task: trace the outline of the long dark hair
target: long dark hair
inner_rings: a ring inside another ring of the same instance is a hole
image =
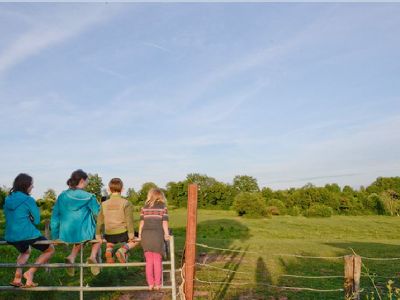
[[[67,181],[67,185],[72,189],[76,189],[77,186],[82,179],[86,180],[88,177],[87,173],[80,169],[78,169],[72,173],[70,177]]]
[[[24,173],[20,173],[14,180],[12,189],[10,190],[10,194],[18,191],[22,192],[28,195],[29,195],[28,190],[32,184],[33,182],[33,178],[29,175]]]

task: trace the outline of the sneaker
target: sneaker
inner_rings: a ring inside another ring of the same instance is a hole
[[[126,263],[127,261],[127,252],[123,249],[121,248],[117,250],[116,255],[117,258],[120,263]]]
[[[105,253],[106,263],[115,263],[115,260],[114,260],[112,251],[106,251]]]
[[[98,266],[91,266],[90,268],[91,272],[94,276],[98,275],[100,272],[100,267]],[[96,261],[89,257],[87,260],[87,264],[97,264],[97,261]]]
[[[75,272],[75,268],[73,267],[67,267],[66,270],[67,274],[72,277],[74,276]],[[64,259],[65,263],[66,264],[72,264],[73,262],[67,257]]]

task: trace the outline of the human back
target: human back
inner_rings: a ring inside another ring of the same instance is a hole
[[[51,231],[53,239],[60,239],[66,242],[77,243],[87,240],[93,239],[95,235],[96,221],[96,217],[99,213],[100,207],[99,203],[94,195],[83,190],[87,183],[88,175],[81,170],[77,170],[72,173],[71,177],[67,182],[69,189],[62,192],[57,199],[53,209],[51,220]]]
[[[95,233],[96,222],[95,217],[98,213],[99,209],[99,205],[95,196],[92,194],[80,189],[68,189],[60,194],[57,200],[56,204],[58,207],[59,233],[57,238],[67,242],[79,242],[92,239],[94,237]]]
[[[123,198],[120,194],[112,194],[109,199],[102,203],[102,208],[104,216],[104,220],[105,232],[107,234],[116,234],[128,231],[128,224],[130,220],[126,215],[126,209],[133,210],[129,207],[132,204],[127,200]]]
[[[10,242],[33,239],[42,235],[35,225],[38,225],[40,221],[40,213],[35,201],[30,195],[20,191],[13,192],[5,199],[4,212],[6,220],[5,239]]]

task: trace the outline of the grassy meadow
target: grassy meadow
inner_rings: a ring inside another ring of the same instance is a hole
[[[198,246],[197,250],[198,262],[205,265],[197,266],[195,289],[196,299],[277,299],[285,297],[289,299],[343,299],[343,292],[290,291],[274,288],[269,285],[281,286],[306,287],[316,289],[339,289],[343,287],[343,278],[307,278],[291,277],[286,275],[317,276],[343,276],[343,259],[326,258],[322,259],[310,259],[284,256],[280,254],[298,254],[308,256],[323,256],[327,257],[351,254],[353,249],[357,254],[368,257],[400,257],[400,218],[384,216],[335,216],[328,218],[312,218],[285,216],[274,217],[270,219],[249,219],[237,217],[233,211],[210,210],[198,210],[198,230],[197,242],[211,247],[235,250],[234,251],[212,249]],[[85,283],[91,286],[112,285],[145,285],[144,270],[140,268],[121,269],[117,268],[108,268],[96,277],[91,276],[88,269],[85,273]],[[395,287],[400,287],[399,276],[400,260],[390,261],[363,260],[364,264],[374,276],[375,283],[383,296],[386,291],[386,284],[389,279],[394,280]],[[170,226],[173,230],[176,242],[177,268],[179,268],[184,243],[186,220],[186,209],[170,210]],[[79,285],[79,276],[68,277],[63,270],[54,269],[50,274],[40,269],[34,279],[43,286],[54,285]],[[21,293],[0,292],[0,299],[9,299],[11,295],[15,299],[37,299],[45,297],[49,299],[78,299],[78,293],[39,292]],[[18,253],[10,246],[1,246],[0,251],[1,262],[14,262]],[[85,299],[118,299],[119,293],[85,293]],[[364,289],[361,298],[366,299],[373,290],[371,280],[363,275],[360,286]],[[7,285],[12,278],[12,271],[3,269],[0,272],[0,285]],[[58,246],[53,262],[62,262],[67,250],[65,246]],[[140,261],[144,259],[140,249],[135,249],[130,260]],[[4,228],[4,220],[0,219],[0,237]]]

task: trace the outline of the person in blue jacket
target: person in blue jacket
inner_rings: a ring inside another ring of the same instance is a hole
[[[40,264],[46,263],[53,255],[55,251],[53,245],[49,244],[35,244],[35,242],[47,240],[36,227],[40,222],[40,211],[34,199],[30,194],[33,188],[33,178],[27,174],[21,173],[15,179],[9,195],[5,200],[4,210],[6,222],[5,227],[5,240],[16,248],[20,253],[17,259],[17,264],[25,264],[29,259],[32,247],[41,251],[42,253],[37,259],[35,263]],[[14,279],[9,284],[16,287],[34,287],[38,284],[33,282],[34,274],[37,270],[37,267],[32,267],[22,274],[22,268],[17,268]],[[22,276],[26,281],[24,286],[22,282]]]
[[[88,175],[80,169],[73,172],[67,182],[69,189],[64,191],[59,195],[53,208],[51,219],[51,234],[53,239],[58,239],[70,243],[75,243],[70,254],[65,258],[65,262],[69,264],[73,264],[81,248],[79,243],[94,239],[96,227],[96,218],[100,210],[100,205],[94,195],[84,190],[88,183]],[[101,244],[96,242],[92,247],[90,256],[87,261],[87,263],[95,264],[97,261],[96,257]],[[94,266],[90,269],[95,276],[100,272],[100,268]],[[70,276],[74,276],[74,267],[71,267],[66,270]]]

